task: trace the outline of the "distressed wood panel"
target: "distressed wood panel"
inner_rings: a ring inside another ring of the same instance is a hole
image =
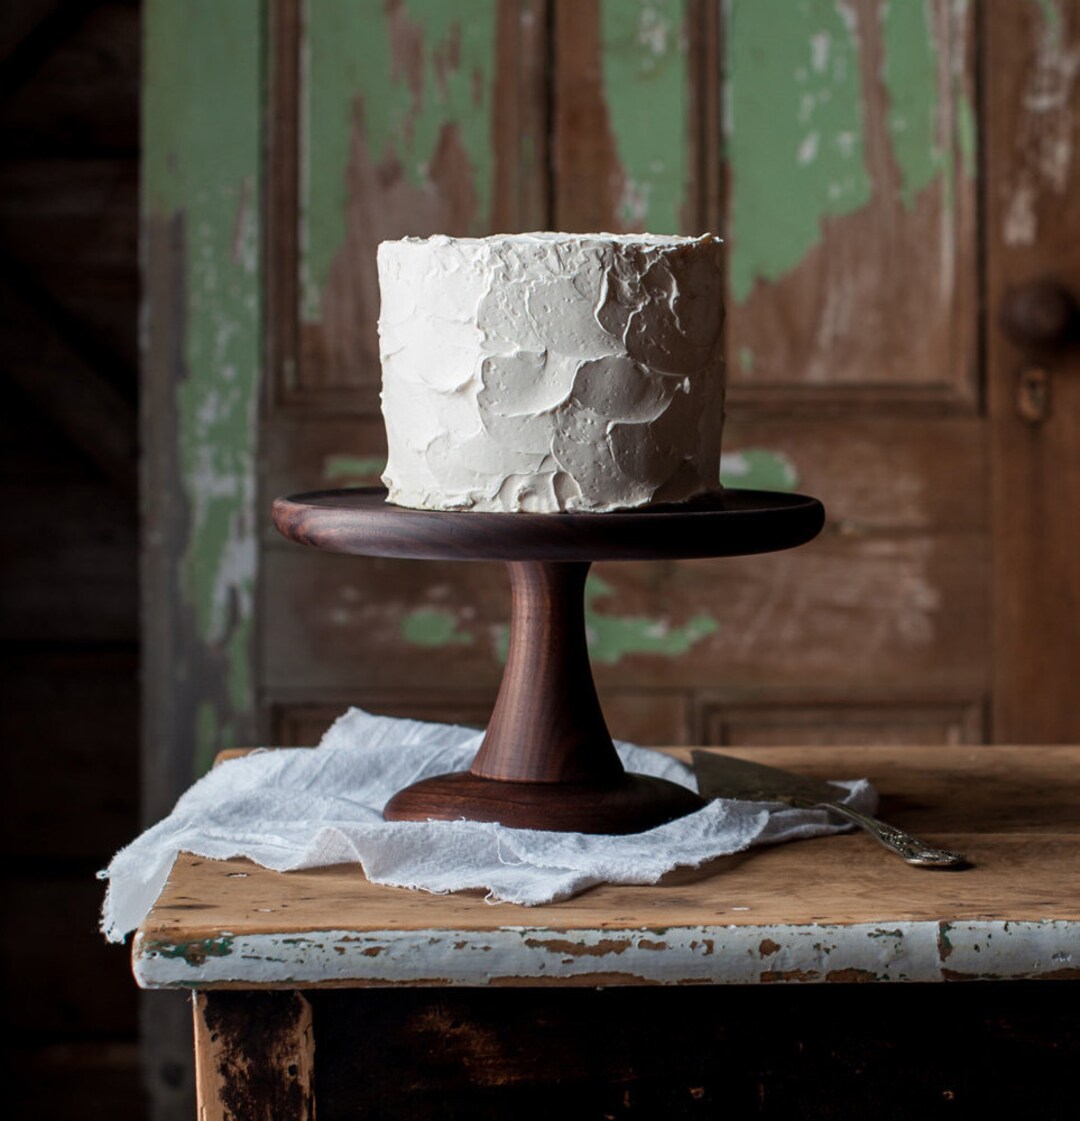
[[[454,690],[440,694],[434,690],[385,689],[369,692],[359,690],[292,703],[278,695],[273,705],[270,723],[273,744],[283,746],[310,746],[316,744],[335,719],[351,705],[384,715],[460,724],[481,728],[486,727],[495,701],[496,687],[485,691]],[[622,690],[609,685],[600,690],[600,702],[610,731],[615,738],[646,745],[690,743],[690,703],[688,694],[674,690]],[[309,698],[324,691],[309,690],[306,694]]]
[[[725,229],[729,242],[728,354],[732,404],[773,401],[973,407],[977,401],[976,246],[976,168],[974,94],[974,6],[959,0],[901,4],[864,0],[841,6],[822,0],[793,7],[784,0],[730,0],[724,32],[724,144],[727,186]]]
[[[494,702],[494,692],[471,694],[466,691],[455,691],[441,696],[431,691],[385,690],[377,692],[357,691],[300,703],[276,700],[271,713],[272,742],[276,746],[316,746],[332,723],[351,706],[382,715],[437,722],[456,723],[480,728],[485,727]]]
[[[197,994],[194,1003],[196,1078],[199,1121],[314,1121],[314,1039],[310,1002],[300,993],[270,994],[237,992],[221,1001],[210,1001],[205,994]]]
[[[941,537],[941,547],[948,549],[948,535],[957,531],[986,533],[988,526],[986,435],[981,420],[974,417],[900,418],[882,415],[860,417],[858,422],[836,416],[813,419],[736,409],[729,415],[724,434],[723,477],[726,485],[780,490],[795,489],[822,498],[833,531],[849,533],[923,531]]]
[[[1041,743],[1080,740],[1080,707],[1076,702],[1077,667],[1080,663],[1080,517],[1080,351],[1076,346],[1044,354],[1021,351],[992,326],[987,341],[995,564],[994,595],[994,738],[1022,737]],[[987,148],[987,296],[989,313],[996,318],[1008,289],[1046,276],[1055,279],[1080,300],[1080,8],[1076,3],[1048,0],[1043,4],[987,5],[985,40],[987,114],[994,123]],[[1032,364],[1047,369],[1050,403],[1044,421],[1027,422],[1018,410],[1018,378]]]
[[[902,5],[863,0],[841,9],[824,0],[792,7],[783,0],[729,0],[721,32],[704,6],[671,0],[661,5],[557,0],[555,7],[554,221],[559,228],[697,232],[718,218],[729,244],[728,347],[732,402],[747,404],[812,401],[816,407],[908,403],[923,407],[971,410],[977,402],[974,51],[974,7],[957,0]],[[722,126],[711,110],[719,98],[724,106]]]
[[[443,233],[461,236],[545,225],[545,183],[544,0],[473,0],[453,5],[421,0],[383,4],[381,0],[366,0],[352,4],[304,4],[301,73],[298,283],[299,355],[281,355],[278,390],[282,402],[373,411],[380,378],[376,329],[378,301],[375,250],[382,239]]]
[[[696,27],[692,6],[684,0],[661,0],[655,3],[626,3],[619,0],[554,0],[554,83],[553,158],[556,171],[554,205],[555,228],[575,232],[648,230],[655,233],[679,233],[697,224],[697,198],[691,178],[694,147],[689,36]]]
[[[452,1121],[512,1117],[525,1121],[627,1117],[686,1119],[733,1117],[845,1119],[860,1116],[943,1118],[1006,1115],[1048,1121],[1068,1115],[1072,1107],[1070,1067],[1080,1058],[1070,984],[1064,981],[1006,985],[970,984],[938,994],[926,986],[835,985],[792,992],[781,987],[730,988],[719,999],[714,989],[478,992],[435,994],[419,992],[312,993],[316,1041],[315,1087],[320,1120],[333,1121],[360,1116],[376,1121]],[[956,1043],[948,1048],[926,1048],[924,1036],[928,1006],[947,1016]],[[415,1078],[416,1054],[425,1055],[425,1078]],[[228,1001],[235,994],[214,994],[210,999]]]
[[[696,739],[708,745],[772,746],[795,745],[887,745],[902,747],[910,745],[982,743],[986,739],[985,706],[980,699],[933,701],[916,695],[900,703],[893,697],[854,696],[845,698],[810,701],[798,696],[768,697],[754,704],[705,696],[699,710]]]
[[[609,680],[598,683],[598,694],[605,719],[613,738],[647,746],[671,745],[675,746],[693,743],[691,719],[692,713],[691,696],[688,691],[675,688],[637,688],[625,689]]]
[[[209,860],[182,853],[133,944],[132,961],[140,984],[212,989],[242,983],[256,988],[291,980],[313,988],[343,983],[414,983],[438,988],[463,983],[563,985],[607,982],[634,985],[731,979],[740,973],[753,982],[775,982],[768,948],[747,968],[722,953],[724,937],[744,934],[752,947],[770,928],[801,936],[803,950],[790,943],[792,954],[815,963],[813,976],[787,978],[796,981],[828,981],[829,952],[874,942],[866,928],[907,927],[915,957],[873,951],[885,974],[873,980],[911,982],[913,969],[938,982],[956,978],[960,960],[979,961],[970,943],[950,961],[949,928],[965,925],[970,933],[1007,923],[1022,923],[1034,949],[1041,928],[1075,939],[1080,907],[1080,863],[1073,857],[1080,843],[1078,747],[948,747],[933,745],[898,752],[888,747],[745,749],[733,753],[823,779],[865,775],[878,787],[888,820],[969,853],[973,867],[954,874],[921,873],[886,855],[866,833],[848,833],[759,848],[695,868],[676,869],[655,885],[605,884],[557,903],[533,907],[507,903],[491,908],[476,890],[436,894],[372,884],[350,863],[278,874],[244,859]],[[1016,961],[1020,974],[1076,971],[1069,961],[1041,955]],[[411,959],[395,954],[418,938],[441,935],[441,952]],[[336,951],[352,934],[371,939],[366,947]],[[717,938],[715,956],[694,939],[707,930]],[[386,953],[363,952],[380,943]],[[538,936],[523,940],[522,927]],[[671,752],[688,760],[688,749]]]
[[[985,598],[989,573],[981,536],[961,532],[942,538],[915,534],[895,537],[831,534],[804,549],[761,557],[692,562],[596,565],[587,587],[586,622],[594,671],[600,686],[686,688],[725,684],[744,686],[820,684],[876,686],[879,690],[936,688],[981,693],[987,684]],[[265,580],[275,609],[266,622],[263,672],[267,688],[366,688],[490,688],[498,681],[507,632],[509,599],[506,576],[490,565],[443,565],[336,556],[283,547],[266,553]]]
[[[145,16],[143,126],[143,249],[146,310],[143,341],[144,554],[142,574],[145,704],[144,794],[146,815],[159,818],[221,747],[240,739],[254,743],[253,631],[256,569],[256,423],[262,332],[259,297],[262,16],[260,0],[224,4],[200,0],[180,6],[164,2],[148,4]]]
[[[326,416],[292,413],[276,415],[272,423],[273,438],[266,441],[264,457],[264,493],[269,497],[327,488],[380,485],[380,477],[386,465],[387,449],[385,429],[381,416]],[[267,515],[261,522],[261,528],[272,535],[269,540],[281,540]]]
[[[976,417],[903,418],[869,415],[857,424],[836,415],[808,423],[805,417],[745,411],[731,413],[725,425],[722,477],[728,486],[774,490],[799,490],[822,498],[832,525],[846,532],[987,531],[985,430]],[[385,434],[381,418],[290,417],[276,423],[265,451],[265,492],[271,496],[331,487],[377,485],[385,463]],[[261,525],[270,541],[281,540],[266,518]]]

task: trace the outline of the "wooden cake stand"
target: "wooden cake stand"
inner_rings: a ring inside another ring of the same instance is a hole
[[[825,513],[820,501],[803,495],[731,489],[688,504],[601,514],[517,514],[425,511],[389,505],[383,487],[312,492],[278,499],[273,504],[273,524],[289,539],[333,552],[399,558],[506,562],[511,576],[512,604],[508,658],[493,713],[481,746],[469,771],[427,778],[397,793],[383,810],[387,820],[470,819],[516,827],[596,833],[629,833],[648,829],[699,809],[704,803],[697,794],[667,780],[624,772],[596,697],[586,643],[583,592],[591,561],[696,558],[757,554],[799,546],[816,537],[823,525]]]

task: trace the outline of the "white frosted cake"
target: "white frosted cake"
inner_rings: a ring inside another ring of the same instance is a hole
[[[684,500],[717,489],[723,416],[722,285],[720,239],[635,235],[532,233],[464,240],[444,236],[383,242],[378,249],[382,406],[390,449],[384,480],[394,504],[425,509],[513,512],[602,512]]]

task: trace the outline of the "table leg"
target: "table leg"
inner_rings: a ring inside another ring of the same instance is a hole
[[[314,1042],[311,1005],[300,992],[211,990],[194,995],[196,1082],[199,1121],[314,1121]]]

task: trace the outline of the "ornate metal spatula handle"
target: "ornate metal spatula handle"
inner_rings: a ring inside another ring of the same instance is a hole
[[[812,800],[792,797],[790,802],[805,807],[820,805],[860,826],[886,848],[894,852],[907,862],[916,865],[944,867],[956,866],[967,863],[964,855],[953,851],[935,848],[901,829],[872,817],[839,801],[816,802]]]

